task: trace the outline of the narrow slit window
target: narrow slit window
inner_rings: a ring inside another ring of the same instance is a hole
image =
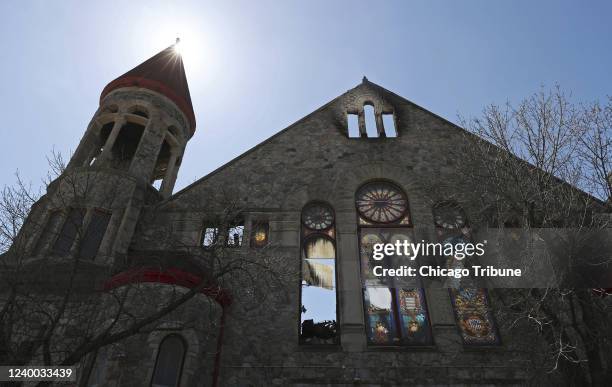
[[[52,240],[61,221],[61,211],[57,210],[52,212],[51,212],[45,225],[35,246],[33,254],[35,257],[42,253],[46,246],[48,246]]]
[[[88,225],[81,244],[80,254],[82,258],[91,259],[95,258],[98,253],[99,248],[106,232],[107,227],[110,220],[111,214],[108,212],[97,210],[94,211]]]
[[[367,134],[368,138],[374,138],[378,137],[378,135],[374,107],[366,104],[364,107],[364,114],[366,129]]]
[[[395,125],[394,118],[393,114],[383,114],[382,117],[383,124],[386,137],[397,137],[397,131]]]
[[[76,238],[82,231],[82,225],[85,212],[83,209],[75,209],[71,209],[58,237],[53,248],[53,253],[58,256],[66,256],[70,251]]]
[[[348,113],[347,116],[348,130],[348,134],[349,138],[359,138],[360,136],[359,125],[358,114]]]

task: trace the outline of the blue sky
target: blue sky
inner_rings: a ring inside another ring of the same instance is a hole
[[[97,105],[101,90],[108,82],[171,44],[178,33],[188,49],[183,56],[199,128],[188,146],[175,191],[211,171],[359,83],[363,76],[456,123],[458,113],[468,117],[479,113],[485,104],[519,100],[544,85],[560,84],[580,100],[600,99],[611,93],[612,52],[610,48],[612,1],[387,1],[379,2],[339,1],[120,1],[4,1],[0,2],[0,42],[2,48],[0,102],[2,143],[0,184],[12,184],[17,169],[26,180],[37,184],[47,171],[46,157],[53,148],[68,155],[77,145]]]

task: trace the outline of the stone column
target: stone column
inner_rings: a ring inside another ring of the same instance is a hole
[[[338,283],[339,301],[341,344],[344,351],[351,352],[361,352],[366,348],[365,331],[359,258],[357,229],[354,211],[336,212],[337,242],[337,253]]]
[[[125,117],[119,117],[115,122],[112,129],[110,134],[105,143],[103,147],[102,153],[98,157],[98,162],[101,163],[109,159],[110,157],[111,151],[118,136],[122,127],[127,123]]]
[[[177,151],[174,146],[171,151],[171,155],[167,167],[166,172],[161,185],[160,190],[161,194],[165,197],[169,197],[172,193],[173,188],[177,177],[178,169],[176,164],[179,156]]]
[[[129,170],[131,175],[137,176],[149,183],[155,167],[155,165],[165,137],[165,131],[162,122],[160,121],[159,114],[152,114],[145,128],[144,132],[134,156]]]

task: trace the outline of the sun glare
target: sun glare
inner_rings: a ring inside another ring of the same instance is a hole
[[[176,54],[181,55],[182,53],[182,45],[180,41],[180,38],[176,38],[176,41],[174,45],[174,50]]]

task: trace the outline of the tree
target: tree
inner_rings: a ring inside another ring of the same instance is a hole
[[[484,204],[477,215],[479,224],[497,227],[520,227],[526,230],[544,228],[557,230],[578,229],[575,235],[586,235],[590,230],[610,227],[612,187],[611,171],[612,135],[612,98],[603,105],[599,102],[577,104],[558,86],[550,90],[543,89],[514,105],[508,102],[505,106],[489,105],[483,111],[481,117],[461,120],[468,132],[461,150],[460,167],[466,179],[466,189],[472,196],[463,200]],[[513,329],[521,326],[536,330],[548,343],[547,367],[550,372],[561,372],[568,385],[603,385],[612,378],[612,351],[612,303],[610,298],[583,286],[582,288],[498,289],[495,293],[502,306],[498,316]],[[597,270],[609,272],[612,258],[608,255],[598,262]],[[575,265],[588,258],[575,254],[564,263],[567,267]],[[579,244],[587,241],[578,239],[571,242]]]

